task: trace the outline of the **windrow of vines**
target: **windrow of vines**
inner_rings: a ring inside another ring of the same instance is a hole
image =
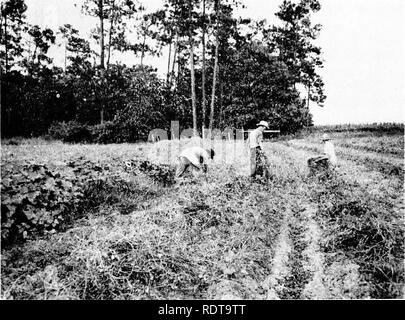
[[[81,157],[58,166],[31,162],[18,164],[6,161],[2,163],[1,176],[1,233],[2,247],[7,248],[11,246],[36,237],[65,230],[71,225],[73,221],[102,203],[119,201],[118,196],[121,192],[117,189],[123,189],[129,182],[124,180],[118,172],[111,166],[90,161]],[[143,173],[157,182],[166,185],[172,183],[174,174],[169,168],[161,169],[147,162],[133,164],[137,175]]]

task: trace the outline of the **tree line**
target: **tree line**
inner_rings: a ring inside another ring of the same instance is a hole
[[[97,22],[89,35],[84,36],[70,23],[53,30],[30,24],[26,17],[27,6],[23,0],[6,0],[1,5],[0,37],[1,43],[1,132],[3,136],[39,136],[51,133],[62,136],[65,131],[76,133],[78,141],[95,134],[97,142],[137,141],[147,138],[148,132],[155,128],[169,129],[171,120],[177,120],[185,128],[193,128],[194,134],[201,134],[202,128],[252,128],[261,118],[269,121],[272,127],[289,134],[313,124],[308,104],[311,100],[322,107],[325,100],[322,80],[317,71],[323,66],[321,49],[314,44],[322,26],[311,22],[312,15],[322,9],[318,0],[283,0],[276,14],[280,23],[272,25],[263,20],[236,18],[235,10],[244,6],[240,0],[163,0],[163,7],[153,12],[146,12],[145,3],[131,0],[82,0],[80,7],[83,14],[95,17]],[[167,68],[165,78],[159,77],[155,68],[145,64],[145,56],[160,56],[167,49]],[[64,54],[64,66],[55,66],[48,50],[57,45]],[[113,61],[118,53],[130,54],[137,58],[138,63],[131,65]],[[300,92],[299,87],[305,88],[305,96]]]

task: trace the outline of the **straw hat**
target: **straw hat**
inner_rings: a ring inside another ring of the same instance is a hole
[[[263,126],[267,128],[268,130],[269,126],[268,122],[264,121],[260,121],[257,125],[259,128],[259,126]]]

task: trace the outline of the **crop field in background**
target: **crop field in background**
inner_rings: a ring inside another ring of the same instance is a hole
[[[2,142],[1,175],[2,220],[1,295],[3,299],[345,299],[404,298],[404,132],[390,132],[343,130],[330,133],[335,144],[339,163],[335,170],[310,176],[306,164],[307,158],[323,151],[320,142],[321,131],[315,131],[302,138],[265,142],[265,151],[270,161],[271,180],[266,183],[249,179],[249,155],[243,142],[234,143],[217,141],[212,144],[218,154],[206,175],[190,175],[175,184],[173,177],[173,167],[178,149],[199,142],[183,140],[173,149],[173,142],[163,141],[153,144],[73,145],[34,139]],[[140,170],[126,170],[125,162],[132,161]]]

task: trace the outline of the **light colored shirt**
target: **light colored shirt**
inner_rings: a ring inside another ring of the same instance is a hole
[[[184,150],[180,153],[180,157],[184,157],[188,159],[192,164],[198,167],[200,167],[200,161],[201,157],[203,159],[203,163],[207,164],[209,159],[209,156],[206,150],[200,147],[191,147]]]
[[[251,148],[262,147],[263,135],[262,131],[257,128],[250,133],[249,138],[249,147]]]
[[[337,163],[337,160],[333,143],[330,141],[325,141],[324,144],[324,154],[326,154],[327,155],[330,162],[334,165]]]

